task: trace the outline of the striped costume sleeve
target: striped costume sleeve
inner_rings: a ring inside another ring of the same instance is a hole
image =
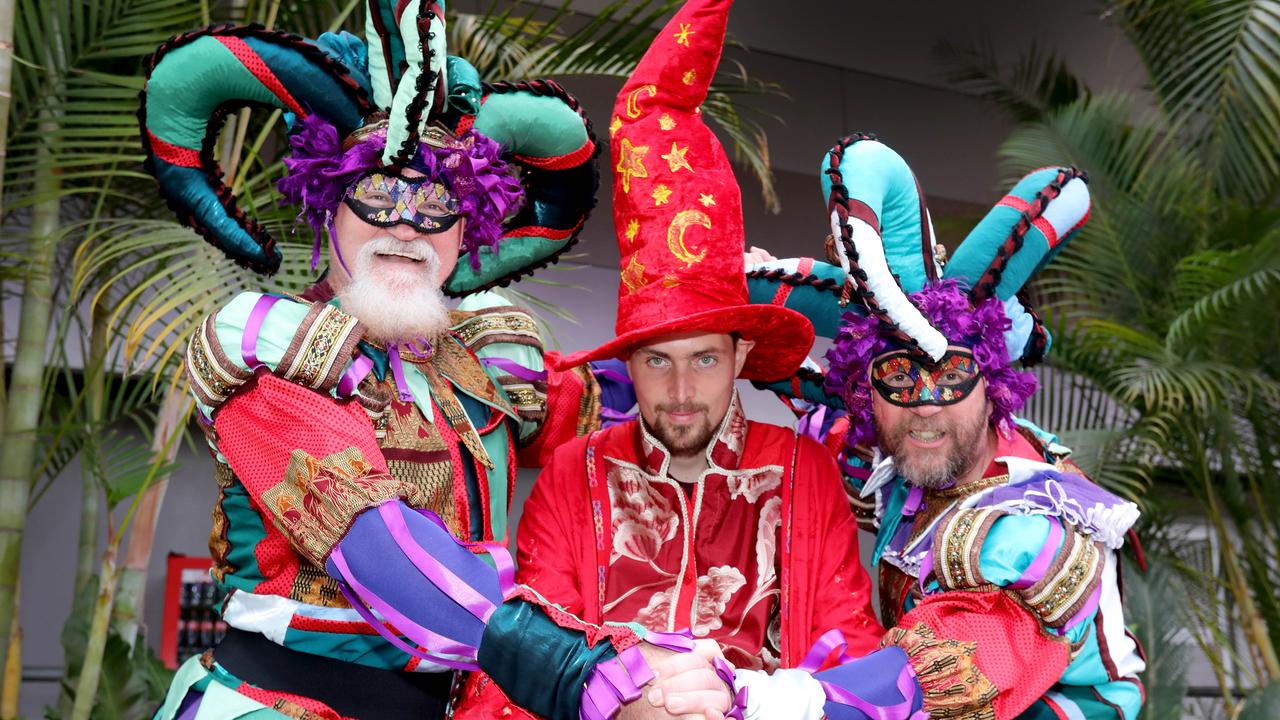
[[[520,418],[520,440],[525,442],[535,434],[546,416],[547,389],[541,337],[535,320],[526,310],[510,305],[503,297],[491,292],[470,295],[459,304],[453,331],[480,360],[498,387],[504,392]]]
[[[286,298],[258,293],[243,293],[205,319],[189,341],[186,365],[192,391],[204,415],[209,416],[251,378],[255,370],[264,367],[277,376],[321,393],[332,393],[363,335],[363,328],[356,319],[333,306],[320,303],[309,304]]]

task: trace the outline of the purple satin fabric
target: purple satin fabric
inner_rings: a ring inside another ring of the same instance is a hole
[[[360,354],[355,358],[351,364],[344,372],[340,379],[338,386],[338,397],[348,398],[354,394],[358,386],[371,371],[374,366],[373,360],[366,355]]]
[[[873,720],[927,720],[929,716],[922,710],[912,713],[911,707],[918,685],[915,681],[915,673],[911,665],[907,664],[902,667],[897,680],[897,688],[903,700],[896,704],[884,706],[875,704],[860,697],[851,691],[826,681],[818,680],[829,700],[858,710]]]
[[[283,299],[279,296],[271,295],[264,295],[256,301],[247,320],[241,344],[241,352],[243,360],[251,371],[262,365],[256,354],[256,347],[262,326],[267,315],[276,302]]]
[[[592,368],[593,374],[598,378],[602,378],[623,384],[628,385],[634,384],[632,380],[628,375],[609,369],[599,368]]]
[[[407,354],[415,360],[427,360],[433,352],[432,344],[423,337],[413,341],[406,341],[391,343],[388,347],[388,360],[397,388],[398,397],[403,402],[413,402],[416,398],[408,386],[403,365],[402,354]]]
[[[404,554],[423,575],[453,600],[482,622],[486,622],[496,608],[495,604],[460,578],[447,567],[429,555],[413,538],[397,503],[384,503],[377,508],[388,530]]]
[[[482,358],[480,362],[486,366],[493,366],[505,373],[529,382],[542,381],[547,379],[548,375],[547,371],[537,371],[505,358],[494,357],[492,358]]]
[[[455,642],[433,632],[413,621],[379,598],[355,579],[338,546],[329,557],[342,577],[339,587],[346,599],[368,624],[390,643],[407,654],[436,664],[463,670],[479,670],[478,664],[438,656],[411,646],[394,633],[375,617],[369,609],[375,610],[393,624],[400,631],[417,642],[434,648],[441,652],[471,657],[475,657],[476,649]]]
[[[828,409],[826,405],[819,404],[814,410],[804,415],[801,419],[797,427],[799,433],[816,441],[822,443],[824,438],[823,427],[824,422]]]
[[[499,591],[504,600],[509,599],[513,595],[516,588],[515,577],[515,565],[508,549],[503,545],[498,543],[481,541],[477,542],[465,542],[455,539],[457,543],[468,548],[482,548],[489,554],[494,563],[499,585]],[[435,513],[424,508],[420,508],[415,511],[444,531],[452,535],[442,519]]]

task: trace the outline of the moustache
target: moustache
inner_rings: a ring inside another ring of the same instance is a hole
[[[708,406],[700,404],[660,404],[655,407],[659,412],[672,413],[677,413],[681,414],[695,412],[705,412],[709,410]]]

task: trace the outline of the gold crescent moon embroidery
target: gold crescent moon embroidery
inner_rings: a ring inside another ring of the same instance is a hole
[[[701,210],[691,209],[678,212],[669,225],[667,240],[669,249],[677,260],[686,264],[686,269],[703,260],[707,252],[705,248],[695,254],[689,250],[684,241],[684,233],[688,226],[697,225],[709,230],[713,227],[708,215]]]
[[[647,92],[649,97],[655,97],[657,88],[655,84],[649,84],[636,89],[628,93],[626,99],[626,113],[629,118],[634,119],[638,118],[641,113],[638,101],[638,95],[643,92]]]

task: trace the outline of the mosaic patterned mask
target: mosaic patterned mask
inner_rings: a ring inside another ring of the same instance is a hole
[[[450,229],[460,217],[458,202],[442,182],[425,177],[409,179],[383,171],[375,171],[363,177],[348,190],[343,201],[360,219],[375,226],[390,227],[399,224],[408,224],[426,234],[442,233]]]
[[[905,350],[884,355],[874,360],[871,369],[871,385],[885,401],[901,407],[912,407],[929,404],[943,406],[957,403],[968,397],[982,375],[971,352],[964,350],[949,350],[937,364],[927,363],[917,355]]]

